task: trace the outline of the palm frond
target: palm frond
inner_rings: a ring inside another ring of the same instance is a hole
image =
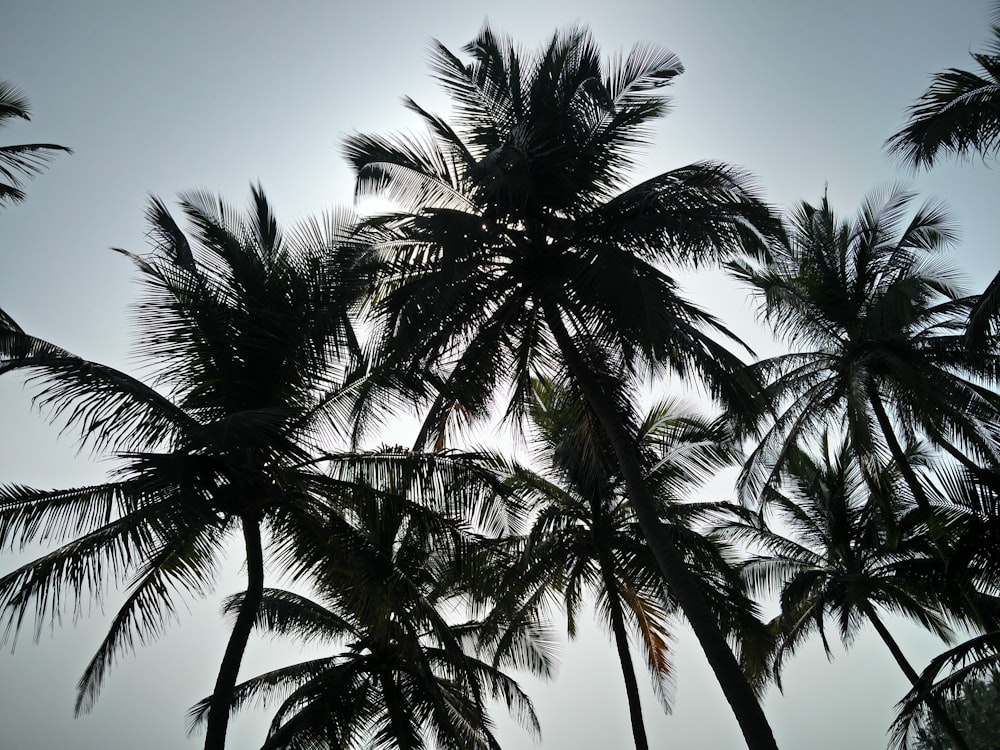
[[[997,106],[1000,88],[1000,26],[993,25],[988,50],[984,53],[972,53],[977,69],[970,70],[951,68],[933,75],[929,87],[908,110],[908,118],[906,126],[887,140],[886,145],[890,153],[916,168],[932,166],[941,154],[965,158],[977,153],[985,158],[995,152],[1000,143],[1000,118]]]
[[[25,144],[0,146],[0,204],[22,202],[27,196],[22,188],[23,180],[41,172],[58,152],[72,153],[72,150],[64,146],[48,143]],[[8,120],[14,118],[30,120],[30,105],[26,95],[9,81],[4,80],[0,82],[0,127]]]
[[[77,685],[76,714],[88,713],[94,706],[107,674],[122,654],[133,650],[138,645],[146,645],[164,632],[167,622],[178,619],[176,596],[179,591],[192,592],[205,596],[213,587],[216,570],[204,562],[216,556],[224,535],[221,529],[210,527],[183,531],[177,537],[165,540],[136,574],[129,595],[114,618],[100,646],[86,667]]]

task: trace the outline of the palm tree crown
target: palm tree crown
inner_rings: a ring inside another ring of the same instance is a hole
[[[122,652],[157,635],[176,609],[178,593],[204,593],[212,588],[218,563],[233,536],[241,536],[247,557],[248,594],[227,646],[213,697],[206,747],[223,748],[229,699],[264,583],[263,532],[269,530],[277,541],[288,539],[316,515],[320,498],[346,491],[320,468],[328,442],[342,432],[348,388],[362,359],[350,314],[366,284],[359,250],[350,240],[343,215],[310,222],[287,234],[281,230],[259,186],[245,215],[207,194],[190,194],[181,201],[192,231],[186,236],[161,201],[153,199],[148,210],[154,252],[145,256],[128,254],[139,270],[145,295],[137,307],[138,351],[150,372],[150,385],[119,371],[83,359],[31,337],[8,319],[0,333],[0,371],[24,370],[39,389],[38,401],[79,431],[97,451],[109,450],[119,463],[110,481],[102,485],[64,490],[41,490],[15,485],[0,487],[0,545],[15,546],[42,539],[64,545],[0,579],[0,607],[5,620],[14,631],[33,610],[39,627],[70,604],[100,593],[112,581],[128,581],[128,596],[81,680],[77,710],[89,709],[109,667]]]
[[[826,633],[827,618],[834,619],[842,642],[848,646],[865,623],[872,625],[912,684],[919,678],[880,616],[879,612],[905,616],[945,639],[951,639],[948,617],[962,619],[964,603],[947,590],[926,513],[903,499],[898,473],[886,469],[872,488],[871,477],[862,472],[846,441],[836,445],[827,434],[822,441],[819,459],[798,448],[792,451],[783,467],[780,486],[768,488],[760,515],[740,514],[749,520],[724,527],[724,533],[761,551],[743,569],[754,590],[780,592],[781,613],[770,623],[777,640],[772,670],[778,682],[784,661],[811,633],[819,633],[828,656],[831,652]],[[939,703],[931,703],[936,717],[947,729],[957,748],[968,747]],[[958,610],[945,609],[952,600],[959,606]],[[768,519],[774,519],[774,529],[767,527]]]
[[[905,504],[893,497],[876,497],[846,444],[835,445],[827,434],[820,447],[823,457],[817,459],[801,448],[791,454],[782,473],[782,486],[768,489],[761,512],[729,527],[724,532],[765,551],[749,561],[743,572],[757,590],[777,589],[780,594],[782,612],[774,622],[779,638],[774,664],[775,676],[779,676],[785,657],[793,652],[810,633],[818,631],[829,654],[825,622],[832,615],[843,641],[849,644],[857,630],[875,609],[908,616],[946,639],[950,633],[936,597],[927,585],[936,568],[935,553],[922,515],[908,512]],[[892,483],[887,474],[879,489],[892,492]],[[763,522],[771,518],[774,530]]]
[[[344,150],[356,170],[358,195],[377,194],[393,199],[400,211],[372,219],[387,269],[376,311],[384,324],[381,344],[391,367],[435,397],[420,440],[441,436],[456,418],[473,419],[490,412],[501,387],[509,392],[506,415],[520,421],[530,400],[532,378],[566,370],[578,384],[614,448],[642,529],[717,672],[752,747],[774,749],[774,739],[757,701],[684,562],[660,526],[653,497],[643,478],[621,375],[670,368],[680,376],[696,375],[741,417],[761,408],[741,360],[710,336],[729,334],[712,316],[680,296],[675,281],[658,264],[713,262],[747,247],[759,248],[775,226],[745,172],[721,163],[694,163],[626,188],[637,149],[647,141],[649,125],[667,110],[664,88],[683,70],[673,53],[641,45],[605,64],[588,31],[579,28],[556,34],[536,54],[525,53],[486,27],[466,49],[468,64],[438,42],[432,49],[433,72],[454,102],[455,126],[406,100],[428,128],[428,137],[411,139],[364,135],[349,137]]]
[[[701,263],[711,261],[751,239],[771,218],[740,170],[718,163],[700,163],[669,172],[622,191],[649,125],[667,110],[663,89],[683,69],[674,54],[652,47],[639,47],[605,67],[589,34],[579,28],[557,35],[537,55],[526,55],[487,28],[466,49],[473,62],[466,64],[439,43],[431,50],[434,73],[455,102],[456,128],[406,100],[429,127],[429,138],[409,140],[361,134],[348,139],[345,149],[358,174],[358,195],[384,194],[403,210],[373,221],[383,229],[388,276],[378,308],[386,323],[386,349],[406,362],[429,362],[440,368],[439,403],[429,419],[429,431],[450,403],[460,402],[465,412],[480,415],[503,379],[514,384],[509,410],[519,417],[530,399],[530,374],[553,356],[554,327],[585,337],[629,369],[656,362],[703,375],[715,390],[746,406],[746,396],[733,383],[740,362],[701,331],[702,326],[726,334],[714,318],[678,295],[675,282],[654,264],[658,261]]]
[[[315,528],[312,540],[297,539],[298,566],[306,569],[317,599],[275,589],[266,589],[254,626],[267,633],[304,642],[319,641],[335,650],[333,654],[274,670],[236,686],[231,703],[235,709],[255,699],[282,698],[263,748],[395,748],[413,750],[428,747],[456,750],[500,747],[493,735],[488,700],[502,699],[517,717],[538,733],[538,724],[529,699],[501,668],[474,655],[479,627],[477,622],[451,623],[446,616],[461,611],[467,583],[483,573],[478,569],[480,553],[489,556],[489,544],[472,532],[467,521],[441,513],[449,500],[436,492],[422,499],[397,485],[396,489],[370,487],[370,493],[357,489]],[[237,615],[247,594],[240,594],[226,602],[226,612]],[[194,720],[203,721],[211,702],[208,698],[193,709]],[[439,472],[456,488],[463,471]],[[510,652],[496,660],[524,667]],[[384,468],[376,472],[383,480],[394,474]],[[351,461],[342,468],[355,472],[359,465]],[[370,461],[359,464],[370,469],[379,463]]]
[[[784,460],[800,442],[836,424],[845,428],[865,470],[876,474],[886,452],[899,465],[917,502],[927,505],[926,495],[904,457],[902,446],[921,434],[967,463],[967,454],[981,461],[995,461],[997,452],[991,425],[996,418],[995,395],[979,383],[992,372],[989,359],[964,347],[961,335],[968,306],[954,280],[954,272],[935,257],[954,237],[942,206],[930,203],[911,211],[914,196],[899,188],[868,196],[854,221],[841,221],[825,197],[818,207],[804,203],[790,220],[787,246],[775,248],[768,264],[733,263],[735,274],[750,284],[761,300],[764,317],[798,350],[754,365],[768,381],[767,401],[779,407],[777,417],[744,467],[743,484],[755,497],[780,470]]]
[[[954,68],[935,74],[931,85],[910,109],[910,120],[906,127],[886,141],[890,151],[900,156],[913,167],[931,167],[942,154],[963,157],[976,153],[985,158],[996,154],[1000,146],[1000,3],[995,10],[990,39],[985,52],[972,54],[980,70],[974,71]],[[971,345],[977,348],[995,347],[997,334],[1000,329],[1000,274],[996,274],[970,311],[967,333]]]
[[[626,687],[636,748],[648,748],[629,642],[629,632],[635,634],[644,652],[655,691],[665,709],[669,709],[672,690],[671,634],[668,619],[677,607],[639,528],[614,457],[599,424],[577,390],[545,379],[535,381],[530,411],[535,461],[541,472],[517,465],[508,468],[510,485],[535,518],[523,541],[519,560],[509,568],[510,582],[520,606],[544,606],[552,592],[557,592],[564,603],[570,636],[575,635],[578,612],[585,598],[593,598],[598,615],[613,633]],[[750,602],[743,596],[738,573],[727,565],[725,550],[718,549],[691,527],[705,509],[688,501],[687,495],[699,482],[732,461],[731,443],[724,429],[668,400],[655,404],[640,421],[638,435],[650,483],[655,489],[663,520],[701,582],[720,619],[730,624],[756,623]],[[750,639],[754,627],[736,635]]]

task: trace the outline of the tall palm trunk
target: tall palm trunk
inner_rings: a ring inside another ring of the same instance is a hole
[[[696,581],[672,542],[658,515],[655,500],[644,478],[636,448],[626,433],[621,417],[580,354],[557,312],[547,307],[545,311],[546,320],[569,369],[606,434],[615,452],[639,526],[667,582],[695,633],[720,686],[739,724],[749,750],[777,750],[775,739],[757,697],[728,644]]]
[[[916,686],[919,679],[919,675],[908,661],[893,637],[871,607],[863,605],[862,610],[892,654],[895,660],[912,685]],[[952,741],[956,750],[969,750],[969,746],[938,700],[932,696],[927,696],[925,702],[939,724]]]
[[[615,579],[611,572],[611,564],[606,551],[602,548],[599,552],[599,564],[608,600],[612,630],[621,666],[628,701],[631,724],[636,750],[648,750],[648,742],[644,726],[637,680],[630,652],[621,601],[619,596]]]
[[[224,750],[233,696],[243,655],[262,601],[264,584],[263,553],[259,520],[255,518],[241,518],[247,562],[247,588],[222,661],[209,708],[204,750]]]

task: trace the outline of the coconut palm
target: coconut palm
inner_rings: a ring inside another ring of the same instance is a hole
[[[972,747],[986,750],[1000,745],[1000,715],[996,710],[997,697],[1000,693],[1000,672],[994,671],[980,679],[974,680],[965,684],[960,692],[949,700],[949,712],[956,717],[956,722],[965,736],[969,738]],[[930,721],[924,721],[918,729],[918,743],[915,750],[948,750],[949,745],[948,738]]]
[[[254,700],[266,702],[278,695],[281,702],[262,748],[269,750],[281,748],[378,748],[463,750],[500,747],[493,735],[487,700],[498,698],[537,734],[539,728],[529,699],[504,671],[473,654],[478,623],[450,624],[445,614],[463,611],[458,604],[466,595],[464,577],[482,575],[477,553],[489,553],[464,519],[448,517],[400,492],[354,493],[314,532],[319,543],[296,544],[319,600],[286,591],[266,589],[254,624],[264,633],[305,643],[319,643],[334,650],[332,654],[274,670],[238,685],[233,695],[234,710]],[[225,603],[227,613],[238,614],[246,595],[242,593]],[[207,699],[193,709],[195,721],[203,720],[210,703]],[[549,658],[543,648],[534,651],[545,665]],[[428,501],[439,504],[447,498],[436,497]]]
[[[971,473],[953,465],[933,465],[933,484],[940,496],[940,502],[948,504],[952,517],[949,524],[946,586],[967,591],[972,588],[980,593],[978,607],[987,611],[996,609],[996,593],[1000,587],[1000,497],[992,483],[985,483]],[[995,625],[990,632],[976,635],[935,657],[921,673],[917,682],[898,704],[898,715],[892,727],[892,745],[906,747],[915,740],[926,717],[928,699],[944,704],[960,696],[968,683],[996,672],[1000,663],[1000,632]]]
[[[118,582],[127,583],[127,596],[79,683],[77,712],[90,709],[109,669],[122,653],[157,636],[176,612],[180,597],[212,590],[220,561],[237,538],[246,557],[247,591],[230,634],[210,702],[205,747],[220,750],[224,745],[232,691],[264,588],[265,541],[270,533],[279,541],[305,527],[331,497],[351,490],[321,468],[331,442],[344,432],[353,373],[364,364],[351,315],[365,289],[364,253],[351,240],[348,216],[336,214],[282,232],[262,190],[256,186],[246,215],[208,194],[185,195],[180,203],[191,227],[185,234],[159,199],[152,199],[148,211],[153,252],[143,256],[124,253],[136,264],[145,294],[136,309],[137,351],[150,377],[147,382],[30,337],[6,315],[0,337],[0,372],[21,371],[38,390],[37,403],[80,432],[82,443],[111,454],[117,465],[106,483],[58,491],[8,484],[0,488],[0,546],[9,548],[34,542],[62,545],[0,579],[0,611],[10,634],[34,613],[37,630]]]
[[[633,735],[637,750],[648,747],[636,677],[629,646],[629,633],[635,633],[642,645],[655,691],[665,710],[669,710],[672,680],[669,618],[676,606],[638,527],[615,458],[600,427],[578,392],[547,379],[535,380],[529,411],[535,434],[533,460],[541,472],[517,465],[509,467],[510,485],[535,519],[523,541],[519,561],[510,567],[509,588],[515,592],[519,607],[545,605],[554,588],[563,602],[570,636],[575,635],[579,609],[584,601],[592,601],[613,636],[620,661],[629,704]],[[679,505],[700,481],[732,462],[731,443],[721,428],[668,400],[654,405],[640,422],[639,437],[649,484],[655,488],[661,516],[705,587],[719,587],[706,596],[720,612],[720,620],[753,620],[752,608],[740,590],[738,573],[727,565],[723,553],[689,527],[702,509],[694,504]],[[743,617],[734,612],[743,603]]]
[[[22,180],[39,172],[54,156],[57,151],[72,153],[68,147],[46,143],[33,143],[16,145],[0,146],[0,204],[22,202],[26,196],[22,188]],[[0,81],[0,127],[4,126],[9,120],[16,119],[30,120],[30,103],[22,91],[8,81]]]
[[[660,525],[655,498],[645,481],[620,375],[670,369],[681,377],[700,377],[710,392],[743,416],[761,406],[741,361],[712,337],[729,334],[712,316],[679,295],[676,282],[659,264],[708,264],[759,241],[772,226],[771,217],[742,171],[720,163],[692,163],[627,188],[638,149],[647,140],[650,124],[667,110],[664,88],[683,70],[675,55],[654,46],[639,46],[605,65],[590,34],[582,28],[559,32],[535,54],[524,52],[486,27],[465,50],[469,64],[438,42],[431,51],[433,72],[454,102],[455,127],[407,99],[407,105],[429,127],[427,138],[354,135],[344,148],[357,173],[357,194],[388,197],[400,210],[369,222],[382,232],[381,252],[388,269],[376,310],[385,324],[382,348],[402,376],[431,373],[419,380],[434,396],[421,438],[440,438],[456,420],[480,418],[491,411],[501,391],[510,395],[505,413],[516,422],[524,416],[534,376],[555,374],[565,366],[608,434],[641,527],[666,578],[704,648],[752,748],[775,748],[773,736],[759,705],[684,560]]]
[[[891,728],[891,747],[907,748],[920,738],[921,730],[927,722],[927,705],[935,703],[945,705],[956,702],[967,690],[976,688],[983,679],[995,679],[1000,672],[1000,630],[969,639],[934,658],[921,674],[913,687],[897,705],[898,714]],[[942,671],[950,668],[950,673],[939,678]],[[995,716],[996,712],[991,705],[990,713]],[[974,726],[971,736],[976,736]]]
[[[823,439],[818,459],[801,449],[794,449],[784,462],[779,487],[769,487],[761,514],[741,514],[745,520],[730,523],[722,532],[761,551],[743,569],[751,588],[762,593],[778,593],[782,612],[770,623],[777,640],[772,668],[778,683],[784,662],[811,634],[819,633],[828,657],[831,653],[826,633],[827,618],[834,619],[842,642],[848,646],[865,623],[874,628],[911,684],[917,685],[918,675],[879,614],[902,615],[949,641],[948,616],[962,618],[964,612],[943,612],[942,605],[953,601],[941,574],[934,540],[928,532],[928,515],[907,501],[896,477],[884,473],[875,491],[852,455],[849,443],[834,444],[828,433]],[[958,749],[968,747],[940,705],[931,699],[930,708]]]
[[[942,156],[967,157],[977,153],[984,158],[996,155],[1000,142],[1000,8],[998,4],[986,50],[972,55],[977,67],[972,70],[952,68],[934,75],[930,86],[910,109],[908,124],[886,142],[889,150],[914,168],[931,167]],[[939,698],[961,689],[964,679],[994,667],[998,635],[995,630],[958,646],[934,660],[921,675],[920,688],[915,687],[901,703],[901,714],[894,727],[894,743],[905,743],[909,739],[923,708],[922,699],[930,694]],[[961,570],[976,558],[990,557],[997,529],[996,498],[999,486],[995,462],[982,467],[966,466],[966,475],[958,482],[947,482],[949,496],[971,510],[968,527],[958,540],[954,556],[960,564],[951,566]],[[973,298],[966,333],[968,347],[997,359],[997,324],[1000,319],[1000,277],[998,273],[978,298]],[[968,665],[954,670],[949,676],[934,682],[946,662],[958,663],[972,653],[976,655]]]
[[[787,339],[794,351],[754,365],[768,384],[765,401],[779,406],[779,412],[745,465],[740,483],[753,498],[781,471],[784,460],[806,439],[835,425],[847,430],[851,445],[868,475],[875,477],[890,457],[900,469],[917,503],[925,509],[930,503],[914,469],[908,465],[903,446],[921,435],[971,469],[996,462],[996,395],[981,384],[994,373],[989,358],[964,346],[962,338],[968,306],[951,270],[936,257],[954,238],[943,207],[930,202],[913,210],[914,196],[899,187],[867,196],[856,218],[848,222],[836,217],[826,195],[818,207],[803,203],[790,218],[787,247],[776,247],[768,264],[734,263],[731,268],[760,297],[763,317]]]

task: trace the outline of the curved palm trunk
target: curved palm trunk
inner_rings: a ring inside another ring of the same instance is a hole
[[[207,719],[205,750],[224,750],[233,695],[243,655],[262,600],[264,584],[263,555],[260,526],[256,520],[241,519],[247,559],[247,589],[227,645],[212,696]]]
[[[636,675],[629,648],[628,639],[621,602],[617,591],[616,582],[610,571],[610,566],[606,552],[602,549],[599,554],[600,568],[608,598],[612,629],[624,679],[629,708],[631,724],[636,750],[648,750],[648,742],[645,730]]]
[[[919,676],[902,652],[899,646],[871,607],[865,606],[861,608],[877,632],[912,685],[916,686]],[[925,702],[938,723],[950,738],[956,750],[969,750],[969,746],[938,700],[931,696],[925,697]]]
[[[639,526],[667,582],[696,635],[710,665],[739,724],[749,750],[778,750],[772,731],[755,694],[726,640],[694,577],[673,544],[659,518],[655,501],[643,475],[637,453],[612,402],[605,395],[599,383],[576,349],[571,337],[558,315],[550,309],[545,309],[546,320],[570,371],[601,424],[615,452]]]

